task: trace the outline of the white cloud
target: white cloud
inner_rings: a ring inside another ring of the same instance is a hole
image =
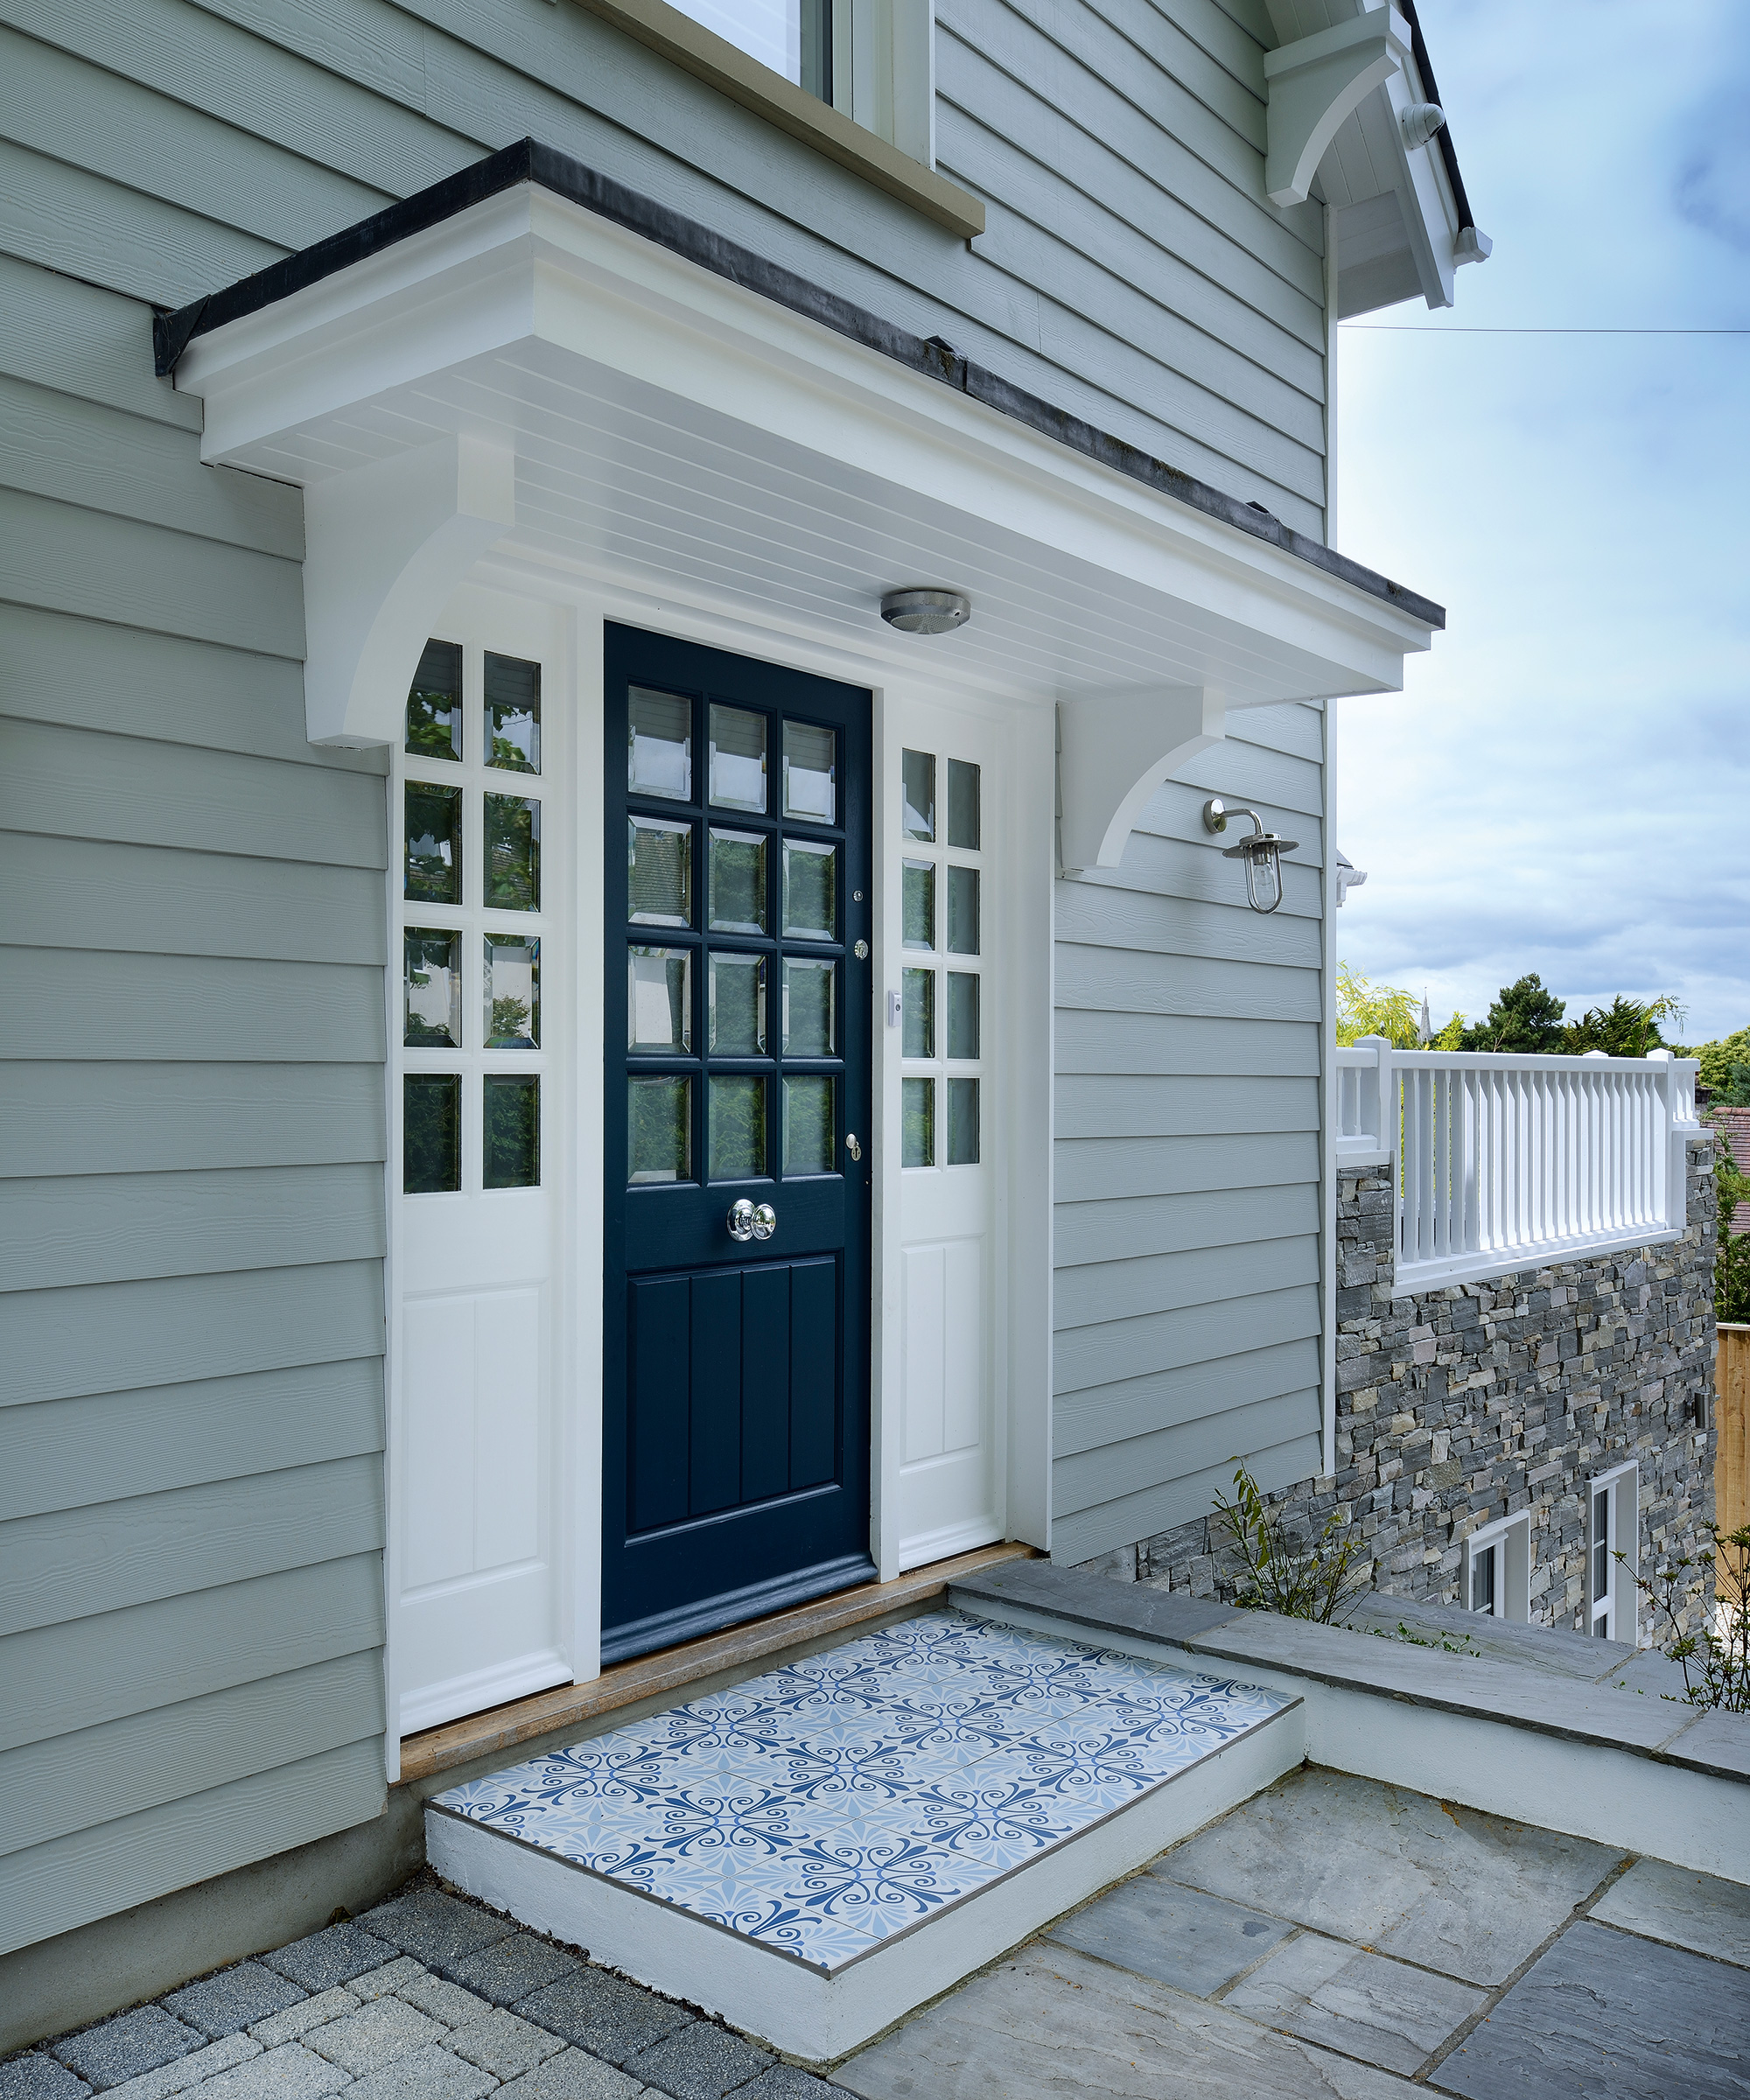
[[[1340,706],[1338,843],[1372,878],[1343,910],[1340,952],[1366,974],[1428,990],[1434,1011],[1481,1013],[1502,984],[1533,969],[1577,1010],[1615,994],[1676,993],[1696,1040],[1750,1023],[1750,339],[1381,333],[1346,328],[1340,368],[1340,545],[1448,606],[1449,631],[1409,668],[1405,694]],[[1478,221],[1497,242],[1490,262],[1460,272],[1456,309],[1437,317],[1417,303],[1371,318],[1404,325],[1750,326],[1750,154],[1740,115],[1750,97],[1750,10],[1732,0],[1424,0],[1421,13]]]

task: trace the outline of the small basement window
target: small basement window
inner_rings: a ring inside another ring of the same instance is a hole
[[[1461,1600],[1470,1610],[1520,1623],[1530,1622],[1530,1514],[1528,1509],[1482,1526],[1465,1542]]]
[[[1587,1581],[1586,1631],[1596,1636],[1638,1645],[1636,1578],[1638,1574],[1638,1462],[1632,1461],[1592,1476],[1587,1485]]]

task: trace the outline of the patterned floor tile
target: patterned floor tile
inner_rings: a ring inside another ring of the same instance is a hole
[[[1087,1829],[1281,1709],[1278,1695],[948,1612],[914,1620],[449,1791],[438,1804],[830,1972]]]

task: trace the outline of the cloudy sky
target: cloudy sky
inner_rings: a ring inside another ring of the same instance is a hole
[[[1572,327],[1750,328],[1750,10],[1745,0],[1421,0],[1420,13],[1477,222],[1496,242],[1491,260],[1459,271],[1455,308],[1437,315],[1415,302],[1344,326],[1340,357],[1339,546],[1447,606],[1448,631],[1408,668],[1404,694],[1340,706],[1338,844],[1371,878],[1343,909],[1339,952],[1368,976],[1428,993],[1437,1026],[1456,1007],[1478,1018],[1502,984],[1533,969],[1578,1012],[1616,994],[1675,993],[1690,1010],[1684,1040],[1699,1041],[1750,1024],[1750,337],[1469,334],[1460,330]]]

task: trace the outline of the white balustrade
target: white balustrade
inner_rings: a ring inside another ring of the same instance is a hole
[[[1391,1166],[1396,1201],[1396,1291],[1400,1293],[1502,1274],[1576,1255],[1676,1238],[1686,1224],[1685,1140],[1698,1129],[1694,1105],[1696,1064],[1658,1051],[1646,1060],[1398,1051],[1379,1037],[1334,1052],[1335,1151],[1338,1166]]]

